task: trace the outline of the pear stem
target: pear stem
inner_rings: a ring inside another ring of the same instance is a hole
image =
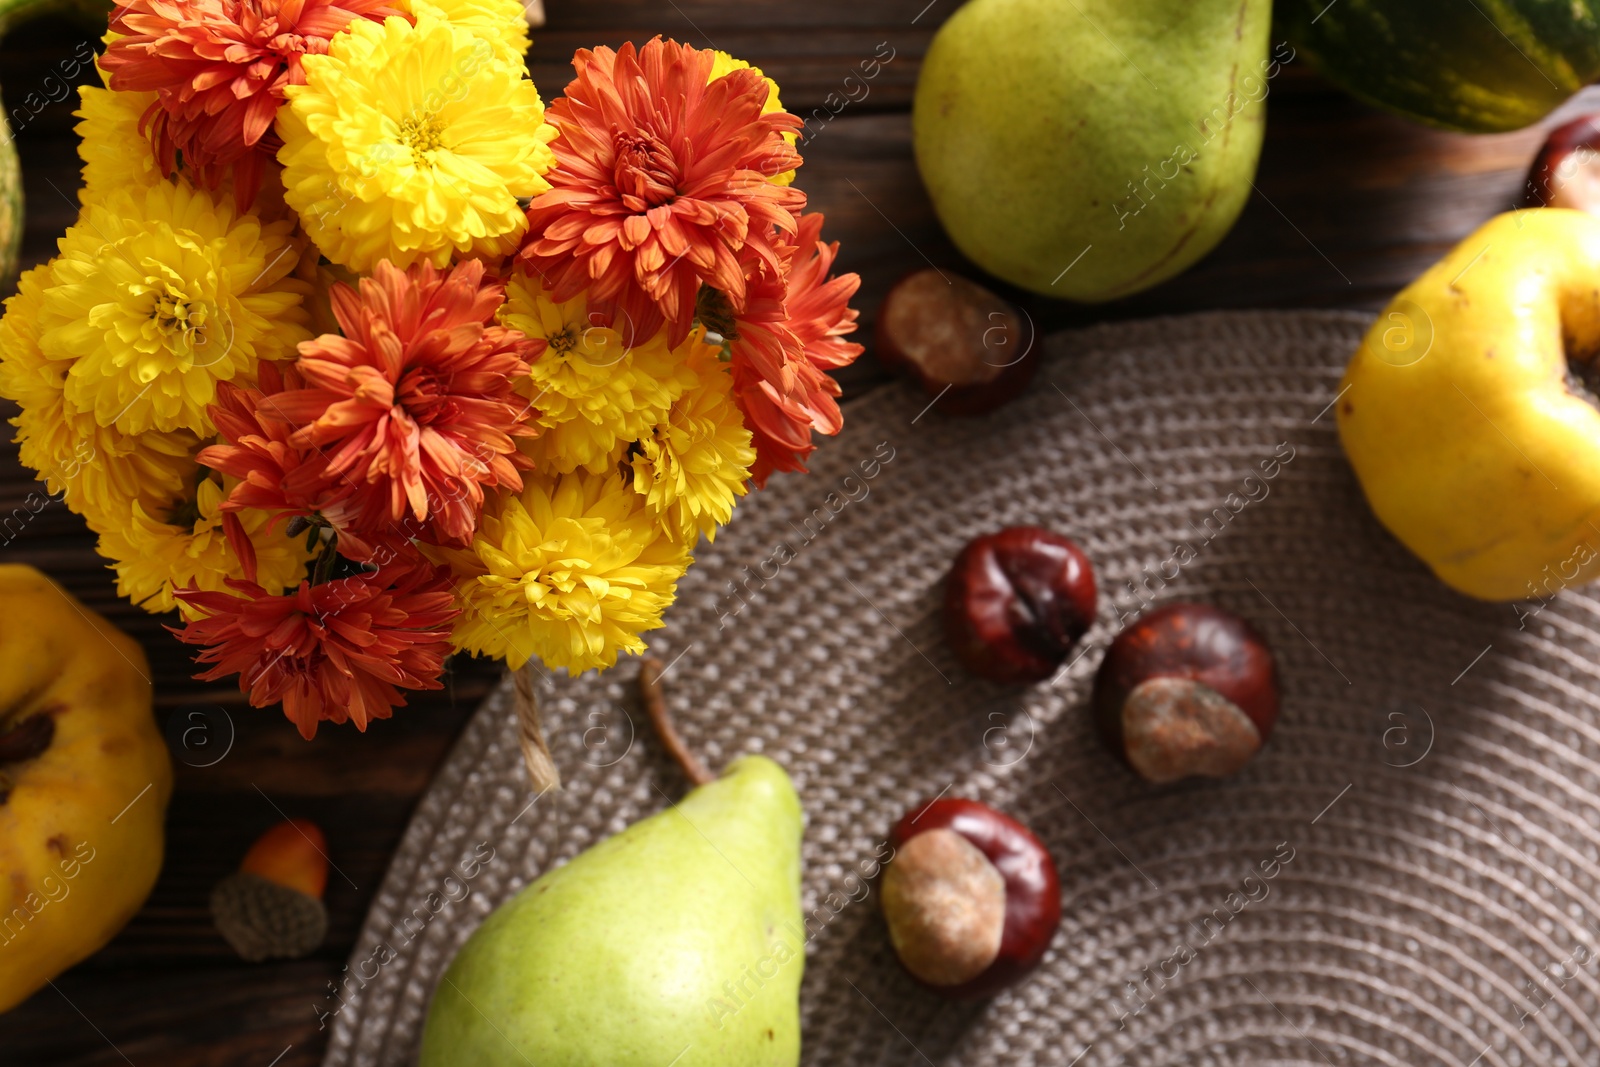
[[[659,659],[648,657],[641,661],[638,682],[643,703],[653,726],[663,745],[694,786],[710,783],[715,777],[688,747],[677,730],[669,714],[660,681],[663,665]]]

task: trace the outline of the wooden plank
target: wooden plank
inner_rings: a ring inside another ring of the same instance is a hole
[[[297,962],[261,965],[248,970],[222,960],[188,959],[181,968],[146,965],[135,971],[87,964],[64,976],[25,1006],[28,1026],[18,1026],[14,1014],[1,1029],[7,1064],[24,1067],[211,1067],[312,1067],[320,1062],[327,1035],[318,1029],[318,993],[344,963],[325,950],[314,958]]]

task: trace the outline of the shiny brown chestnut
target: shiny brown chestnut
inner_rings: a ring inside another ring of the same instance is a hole
[[[1000,683],[1026,683],[1050,678],[1096,618],[1097,592],[1092,563],[1073,541],[1040,527],[1018,525],[973,539],[959,552],[946,579],[943,615],[945,636],[958,661],[975,675]]]
[[[1530,167],[1523,197],[1524,206],[1570,208],[1600,215],[1600,113],[1579,117],[1551,131]]]
[[[1278,677],[1274,656],[1258,632],[1244,620],[1215,606],[1175,602],[1141,616],[1115,637],[1097,673],[1091,701],[1104,740],[1141,778],[1161,784],[1192,776],[1223,777],[1240,771],[1268,740],[1279,713]]]
[[[960,1000],[983,999],[1020,980],[1040,963],[1059,925],[1061,916],[1059,877],[1053,861],[1041,841],[1016,819],[971,799],[941,798],[907,812],[890,834],[895,857],[884,869],[880,901],[897,955],[915,980],[943,996]]]
[[[880,307],[875,326],[875,352],[886,366],[908,372],[919,380],[939,411],[951,415],[978,415],[995,409],[1019,395],[1036,372],[1040,356],[1032,351],[1035,339],[1032,323],[1020,309],[990,291],[959,275],[930,268],[908,274],[892,287]]]

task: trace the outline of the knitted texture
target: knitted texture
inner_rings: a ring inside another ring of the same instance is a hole
[[[1138,1065],[1339,1064],[1594,1065],[1600,1057],[1600,714],[1600,597],[1570,589],[1543,606],[1472,603],[1443,587],[1375,522],[1339,449],[1331,409],[1342,368],[1368,320],[1344,313],[1212,314],[1101,327],[1053,337],[1037,382],[1022,400],[981,420],[944,419],[910,386],[879,389],[850,405],[843,434],[817,452],[812,472],[751,496],[689,574],[651,650],[670,664],[664,684],[685,739],[714,768],[745,752],[764,752],[790,769],[806,809],[804,897],[811,937],[801,1000],[805,1064]],[[419,807],[364,927],[342,987],[319,1004],[332,1031],[327,1067],[412,1064],[431,992],[455,951],[493,908],[545,871],[682,794],[684,786],[637,710],[632,663],[604,675],[538,680],[546,728],[566,789],[534,799],[527,786],[508,684],[476,714]],[[1042,836],[1061,868],[1064,924],[1038,973],[989,1003],[951,1007],[915,987],[893,960],[870,880],[891,825],[911,805],[938,794],[974,797],[1011,812]],[[1087,694],[1105,646],[1142,604],[1182,598],[1213,602],[1251,619],[1277,651],[1284,711],[1270,745],[1237,777],[1156,788],[1141,783],[1103,749],[1087,714]],[[1099,618],[1076,657],[1051,682],[1011,691],[964,674],[940,639],[940,578],[969,537],[1022,522],[1049,526],[1077,540],[1095,562],[1102,589]]]

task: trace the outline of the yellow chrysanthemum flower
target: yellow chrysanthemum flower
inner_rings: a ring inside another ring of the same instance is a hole
[[[39,347],[40,324],[44,288],[50,284],[51,270],[49,265],[40,265],[23,272],[18,279],[16,293],[4,301],[4,314],[0,318],[0,394],[24,408],[48,403],[60,392],[62,375],[59,368],[45,357]]]
[[[90,415],[69,413],[59,402],[27,408],[15,419],[22,463],[35,470],[52,494],[60,495],[70,510],[83,516],[95,531],[122,525],[137,506],[154,507],[178,494],[197,468],[193,458],[199,447],[197,439],[185,431],[125,435],[98,425]]]
[[[697,379],[668,349],[665,331],[631,348],[619,330],[595,325],[583,293],[566,302],[556,302],[538,280],[518,270],[512,277],[499,318],[501,324],[546,342],[546,348],[531,365],[530,378],[522,390],[538,414],[535,421],[544,432],[519,444],[541,470],[565,474],[581,467],[600,474],[612,466],[623,446],[643,436],[664,419],[670,407]]]
[[[305,56],[306,85],[288,87],[289,104],[278,112],[285,195],[311,238],[331,261],[363,273],[385,258],[403,268],[423,259],[442,269],[456,255],[501,256],[516,249],[527,223],[517,198],[534,196],[550,188],[541,175],[556,164],[549,144],[556,132],[544,122],[544,107],[520,59],[513,62],[472,32],[423,13],[414,24],[394,16],[380,24],[358,20],[332,39],[328,54]]]
[[[157,612],[172,609],[171,588],[193,580],[204,588],[221,589],[223,578],[242,576],[242,569],[220,530],[221,487],[210,477],[196,485],[199,439],[187,431],[126,434],[98,424],[90,413],[76,409],[66,396],[69,362],[47,358],[40,348],[40,318],[53,272],[48,265],[25,272],[0,321],[0,394],[23,407],[16,418],[21,460],[100,535],[100,553],[116,561],[119,592]],[[298,580],[308,557],[297,540],[263,532],[268,515],[245,514],[243,524],[255,546],[262,585],[283,587]],[[187,525],[169,524],[175,516]]]
[[[581,472],[554,477],[532,476],[520,495],[501,494],[486,506],[474,544],[463,550],[434,550],[458,575],[457,595],[463,613],[452,636],[457,648],[504,658],[515,669],[535,655],[549,666],[577,671],[614,666],[619,652],[641,652],[645,646],[638,634],[662,626],[661,615],[674,600],[676,584],[691,562],[688,545],[664,536],[644,501],[615,474],[597,475]]]
[[[205,437],[214,433],[206,413],[218,381],[252,380],[257,359],[292,359],[297,342],[310,337],[301,303],[306,286],[290,276],[299,257],[288,223],[263,224],[252,216],[236,216],[230,203],[220,202],[180,181],[108,193],[103,200],[85,205],[79,221],[66,231],[42,291],[39,345],[45,357],[69,364],[64,391],[68,405],[125,434],[186,429]]]
[[[737,497],[747,493],[751,466],[756,458],[751,435],[734,400],[731,374],[720,358],[720,348],[704,343],[703,330],[698,327],[676,352],[683,365],[694,372],[698,382],[673,405],[666,419],[645,435],[630,450],[627,461],[632,470],[634,491],[644,496],[669,536],[693,544],[702,533],[713,539],[718,526],[729,521]]]
[[[205,477],[186,500],[175,501],[166,514],[152,515],[137,501],[123,523],[102,531],[96,551],[110,560],[117,575],[117,593],[153,613],[169,612],[177,605],[172,590],[192,584],[206,590],[224,591],[226,578],[244,578],[243,566],[223,533],[220,506],[225,497],[223,487],[215,477]],[[241,512],[242,524],[256,551],[258,583],[275,594],[300,581],[310,554],[305,551],[302,539],[264,531],[270,517],[262,511]]]
[[[525,6],[518,0],[404,0],[395,6],[409,10],[415,16],[429,15],[469,31],[500,49],[506,57],[521,64],[531,44]]]
[[[5,302],[5,314],[0,319],[0,395],[17,403],[23,410],[14,418],[22,463],[35,470],[52,494],[61,495],[68,507],[98,528],[126,521],[134,501],[158,502],[176,495],[195,468],[196,437],[185,432],[126,435],[98,425],[91,414],[77,411],[65,400],[64,387],[69,364],[46,358],[38,345],[44,285],[50,284],[51,268],[40,265],[19,278],[18,292]]]
[[[78,153],[83,162],[83,184],[79,194],[80,201],[85,204],[103,199],[109,192],[148,186],[162,180],[149,137],[140,131],[140,119],[157,97],[155,92],[118,92],[92,85],[79,87],[80,108],[73,114],[81,120],[74,128],[79,137]]]
[[[743,60],[734,58],[728,53],[720,51],[713,51],[713,65],[709,81],[713,81],[728,74],[734,70],[748,69],[753,71],[764,79],[768,87],[768,97],[763,109],[763,114],[784,110],[780,97],[779,87],[775,81],[764,74],[762,70]],[[796,176],[795,170],[790,170],[769,178],[774,184],[786,186],[792,184]],[[792,131],[782,133],[782,137],[792,146],[797,142],[797,134]]]

